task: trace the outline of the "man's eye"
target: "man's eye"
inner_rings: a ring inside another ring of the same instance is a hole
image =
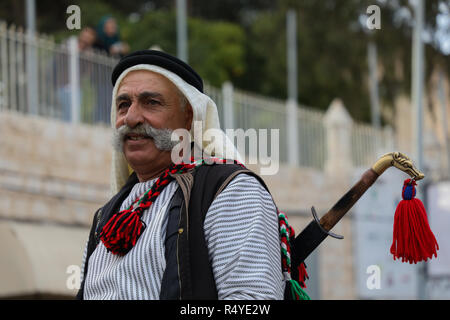
[[[119,102],[118,109],[121,109],[129,106],[129,103],[127,102],[121,102],[120,104]]]

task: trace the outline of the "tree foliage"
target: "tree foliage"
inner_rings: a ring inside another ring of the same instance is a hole
[[[188,0],[188,17],[189,62],[206,81],[218,86],[230,79],[237,87],[259,93],[285,99],[287,94],[286,29],[286,11],[291,8],[297,12],[298,83],[299,103],[325,110],[335,97],[340,97],[356,120],[370,121],[368,78],[367,45],[372,40],[378,48],[379,84],[380,97],[383,105],[392,106],[398,94],[411,94],[411,47],[414,11],[410,0],[348,0],[344,1],[332,0],[224,0],[218,1]],[[95,26],[104,14],[112,14],[119,20],[122,39],[130,44],[132,50],[145,49],[155,45],[172,54],[176,54],[176,24],[175,1],[157,0],[76,0],[64,0],[60,1],[36,0],[38,18],[37,25],[39,31],[57,35],[58,39],[77,33],[66,29],[66,7],[72,4],[80,5],[83,25]],[[449,57],[439,50],[439,39],[434,37],[437,28],[436,17],[443,7],[450,11],[450,0],[426,0],[425,4],[427,40],[425,48],[425,68],[427,80],[436,65],[440,65],[449,72]],[[10,1],[0,2],[0,19],[24,25],[24,1]],[[381,9],[381,30],[368,31],[364,23],[367,6],[377,4]]]
[[[245,41],[246,40],[244,31],[239,25],[227,22],[217,21],[211,21],[195,18],[188,18],[188,35],[189,45],[188,52],[189,62],[198,73],[211,84],[219,86],[224,82],[236,77],[240,77],[245,71],[244,57]],[[133,50],[138,50],[147,49],[153,46],[158,46],[163,50],[171,54],[176,55],[176,16],[174,10],[160,10],[148,12],[139,18],[139,20],[128,24],[122,29],[124,38],[129,41]]]

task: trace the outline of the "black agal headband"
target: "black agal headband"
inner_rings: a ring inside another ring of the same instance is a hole
[[[141,64],[146,64],[155,65],[163,68],[176,74],[188,83],[203,93],[203,82],[200,76],[187,64],[181,60],[164,52],[153,50],[140,50],[132,53],[122,58],[113,70],[111,79],[113,87],[114,86],[121,73],[130,67]]]

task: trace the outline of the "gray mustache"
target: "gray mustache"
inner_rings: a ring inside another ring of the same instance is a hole
[[[174,146],[179,142],[177,141],[172,141],[171,137],[173,130],[166,128],[162,129],[158,129],[153,127],[147,123],[143,123],[136,126],[137,127],[132,128],[126,125],[124,125],[115,130],[114,129],[113,142],[113,147],[118,151],[123,152],[123,144],[127,135],[130,134],[138,134],[144,136],[144,137],[153,139],[155,144],[156,148],[162,151],[168,151],[172,150]]]

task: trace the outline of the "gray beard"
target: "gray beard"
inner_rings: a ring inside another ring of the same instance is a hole
[[[126,135],[132,133],[136,134],[140,134],[150,138],[154,141],[156,148],[162,151],[169,151],[173,149],[180,141],[172,141],[171,137],[173,130],[167,128],[163,129],[157,129],[153,127],[147,123],[142,123],[133,128],[131,128],[126,125],[124,125],[114,130],[113,135],[113,146],[116,151],[123,152],[123,146],[125,139]]]

